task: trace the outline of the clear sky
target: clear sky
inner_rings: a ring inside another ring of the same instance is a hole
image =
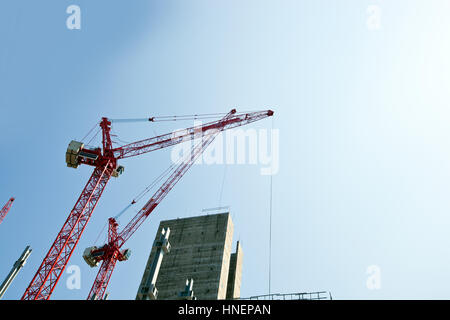
[[[229,111],[233,107],[243,110],[275,109],[275,118],[250,125],[255,129],[276,127],[280,134],[280,170],[273,178],[272,292],[331,291],[335,299],[450,298],[447,284],[450,280],[449,211],[450,177],[449,106],[450,98],[450,22],[448,18],[450,2],[443,0],[422,1],[402,0],[332,0],[125,1],[27,1],[3,1],[0,13],[0,131],[1,164],[0,203],[15,195],[17,201],[0,227],[0,277],[1,281],[27,244],[34,249],[29,261],[5,295],[5,299],[20,299],[69,213],[91,173],[92,167],[66,168],[64,157],[69,140],[82,138],[101,117],[125,118]],[[129,261],[118,263],[109,286],[110,299],[134,299],[160,220],[197,215],[204,208],[230,205],[235,225],[235,240],[240,239],[245,253],[241,296],[268,294],[269,228],[269,177],[260,174],[261,165],[203,165],[192,168],[127,244],[134,251]],[[81,257],[83,249],[94,244],[108,217],[115,215],[170,164],[170,149],[122,161],[126,173],[110,182],[69,264],[81,267],[81,288],[70,290],[65,284],[70,275],[64,273],[51,299],[85,299],[98,270],[89,268]],[[114,131],[127,142],[167,132],[167,126],[140,124],[115,124]],[[73,3],[81,7],[81,30],[66,29],[67,7]],[[366,286],[368,266],[378,266],[382,287],[372,291]],[[379,28],[374,30],[372,5],[377,7]],[[120,219],[125,223],[133,214],[133,209]],[[104,241],[105,230],[97,243]]]

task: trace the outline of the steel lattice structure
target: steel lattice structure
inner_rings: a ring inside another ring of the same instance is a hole
[[[12,196],[3,207],[0,211],[0,224],[1,224],[5,217],[8,213],[15,199]]]
[[[118,160],[144,154],[153,151],[172,146],[187,140],[203,137],[207,142],[209,137],[214,137],[217,132],[251,123],[273,115],[273,111],[269,110],[249,113],[237,113],[234,109],[222,119],[171,133],[166,134],[128,144],[117,148],[113,148],[110,132],[111,128],[111,121],[107,118],[102,118],[100,125],[102,132],[102,148],[90,149],[79,143],[79,147],[72,157],[72,166],[76,168],[80,164],[94,166],[94,171],[43,261],[22,297],[23,300],[48,300],[52,293],[68,262],[111,176],[117,177],[123,169],[118,164]],[[120,248],[123,244],[136,230],[181,177],[189,167],[180,167],[177,175],[171,177],[157,192],[149,201],[135,218],[131,221],[120,235],[114,237],[114,231],[117,235],[117,223],[110,221],[110,231],[109,240],[115,239],[112,243],[114,248]],[[102,296],[106,287],[117,260],[121,260],[121,252],[116,250],[109,250],[108,259],[103,259],[102,266],[96,281],[98,289],[93,290]],[[159,118],[150,118],[147,120],[155,122]]]

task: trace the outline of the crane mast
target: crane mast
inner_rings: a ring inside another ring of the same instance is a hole
[[[119,177],[125,167],[118,165],[118,160],[144,154],[153,151],[172,146],[182,142],[187,138],[196,138],[202,135],[209,135],[213,128],[228,129],[250,123],[272,115],[272,111],[265,111],[237,114],[234,110],[226,116],[230,115],[224,124],[221,120],[210,122],[202,126],[195,126],[179,132],[171,133],[139,141],[113,149],[111,134],[111,121],[104,117],[100,122],[102,133],[102,148],[86,148],[83,143],[71,140],[66,153],[66,162],[68,167],[77,168],[80,164],[93,166],[94,170],[87,183],[65,222],[22,297],[22,300],[48,300],[52,293],[82,235],[105,188],[111,177]],[[135,226],[139,226],[140,220],[137,220]],[[120,258],[117,253],[115,258]],[[155,117],[151,121],[157,120]]]
[[[13,202],[14,202],[15,198],[11,197],[3,207],[0,211],[0,224],[1,224],[5,217],[8,213],[9,212]]]
[[[49,251],[45,257],[33,279],[23,295],[22,300],[47,300],[49,299],[71,256],[104,190],[106,185],[112,174],[112,170],[109,160],[104,166],[95,168],[89,180],[64,224],[61,230],[58,234]]]

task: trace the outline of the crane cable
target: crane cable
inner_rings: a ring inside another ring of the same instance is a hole
[[[113,119],[109,119],[113,123],[122,123],[145,122],[160,122],[175,121],[194,120],[209,119],[213,119],[222,117],[229,113],[209,113],[207,114],[197,114],[189,115],[171,116],[165,115],[167,116],[162,116],[142,118],[131,118]],[[241,111],[235,114],[235,116],[239,115],[243,115],[247,113],[254,112],[256,111]]]
[[[222,182],[221,189],[219,197],[219,206],[217,207],[221,207],[223,191],[224,190],[224,186],[226,177],[227,169],[227,164],[225,163],[223,178]]]
[[[135,204],[139,202],[144,196],[154,188],[156,184],[173,172],[180,163],[186,160],[182,157],[181,157],[171,165],[162,173],[149,185],[142,191],[134,197],[132,201],[113,218],[116,220],[124,213]],[[101,231],[99,233],[94,243],[96,243],[106,227],[107,223],[103,226],[103,227]],[[107,238],[105,241],[106,242]]]
[[[124,145],[132,143],[127,141],[126,141],[119,138],[119,136],[116,131],[114,127],[115,126],[111,126],[111,132],[114,136],[114,140],[111,141],[119,146]],[[118,141],[115,141],[116,140]]]
[[[108,222],[106,222],[101,230],[98,235],[95,241],[94,240],[94,245],[96,245],[98,241],[98,240],[108,224]],[[106,242],[105,240],[104,242]]]
[[[98,135],[101,130],[101,128],[98,128],[98,129],[95,134],[86,144],[86,145],[90,145],[90,144]]]
[[[171,165],[156,178],[148,186],[134,197],[130,204],[129,204],[113,218],[117,219],[124,213],[133,205],[137,203],[149,192],[159,183],[166,177],[173,172],[180,163],[185,160],[184,158],[180,158],[175,162]]]
[[[110,121],[114,123],[120,123],[143,122],[154,122],[175,121],[192,120],[217,118],[227,114],[228,113],[211,113],[209,114],[196,114],[192,115],[170,116],[163,116],[143,118],[139,118],[117,119],[111,119]]]
[[[269,215],[269,296],[271,293],[271,264],[272,244],[272,217],[273,197],[273,174],[271,169],[270,180],[270,186]],[[271,134],[273,134],[274,120],[272,117],[272,130]]]
[[[273,177],[271,174],[270,179],[270,210],[269,225],[269,296],[271,293],[271,259],[272,239],[272,195]]]
[[[97,122],[88,132],[88,133],[79,141],[84,142],[87,138],[92,132],[99,124],[101,122]],[[91,143],[89,142],[92,141],[92,137],[91,139],[87,144]],[[98,133],[97,133],[93,136],[95,137]]]
[[[161,174],[148,186],[135,197],[133,199],[128,205],[117,214],[114,218],[116,220],[124,213],[135,204],[141,200],[143,196],[149,192],[154,186],[157,183],[163,179],[171,170],[176,164],[177,163],[173,164],[168,168]],[[97,244],[98,240],[108,224],[108,222],[106,222],[101,230],[97,236],[96,241],[95,239],[94,244]],[[108,241],[107,240],[106,238],[104,242]]]
[[[132,201],[113,218],[116,220],[132,206],[141,200],[143,196],[147,194],[153,187],[172,171],[175,170],[175,166],[181,163],[185,159],[181,158],[170,166],[161,174],[148,186],[135,197],[134,197]],[[154,120],[155,118],[128,119],[110,119],[111,122],[131,122],[154,121],[176,121],[176,118],[197,117],[199,118],[204,116],[209,117],[227,114],[225,113],[218,113],[212,114],[186,116],[163,116],[157,118],[173,118],[169,120]],[[222,196],[226,173],[227,166],[225,166],[224,174],[220,196],[219,203],[221,202]],[[98,240],[98,239],[103,232],[107,224],[106,223],[95,240],[95,244]],[[270,290],[270,271],[269,272],[269,292]],[[90,134],[95,127],[90,130],[86,136]],[[98,135],[98,131],[94,136],[89,142]],[[188,119],[179,119],[182,120],[192,120],[192,118]],[[247,112],[242,112],[238,114],[244,114]],[[273,118],[272,120],[272,129],[273,127]],[[270,216],[272,213],[270,208],[270,210]],[[270,223],[270,229],[271,227],[271,221]],[[272,201],[272,199],[269,200]]]
[[[132,201],[113,218],[116,219],[116,220],[131,207],[135,204],[139,202],[142,198],[145,195],[159,182],[170,173],[173,169],[178,163],[175,163],[170,166],[162,173],[149,185],[135,197],[134,197]],[[106,227],[108,224],[108,222],[106,222],[101,230],[97,236],[96,240],[94,242],[95,246],[96,245],[101,235],[104,231]],[[107,238],[106,240],[103,242],[106,242]]]

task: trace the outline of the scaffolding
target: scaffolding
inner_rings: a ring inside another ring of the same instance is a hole
[[[278,293],[274,294],[270,294],[248,297],[250,298],[239,298],[239,300],[332,300],[332,296],[330,292],[322,291],[318,292],[312,292],[294,293],[282,294]]]

